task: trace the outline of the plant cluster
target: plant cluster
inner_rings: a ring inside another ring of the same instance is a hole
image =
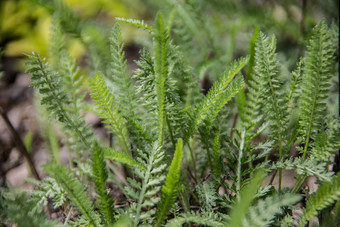
[[[206,57],[206,64],[195,62],[195,57],[205,60],[190,40],[197,35],[195,29],[187,30],[185,26],[194,26],[193,18],[185,22],[186,8],[178,8],[167,20],[158,12],[153,26],[146,25],[143,21],[119,18],[119,22],[134,25],[148,33],[153,42],[140,52],[140,59],[135,63],[139,66],[132,74],[128,69],[120,26],[115,24],[108,40],[96,32],[92,25],[80,21],[64,6],[58,5],[53,24],[49,63],[37,53],[27,56],[28,73],[32,74],[32,86],[38,93],[49,119],[56,119],[66,137],[65,141],[70,151],[69,166],[61,165],[54,133],[46,133],[47,147],[51,151],[50,162],[42,167],[47,175],[42,181],[28,180],[37,187],[33,192],[18,192],[2,190],[3,194],[0,208],[2,220],[22,226],[54,226],[59,224],[79,226],[181,226],[194,224],[198,226],[304,226],[317,215],[320,224],[326,226],[337,226],[340,213],[340,176],[327,168],[332,164],[331,159],[340,147],[340,134],[339,119],[329,113],[328,101],[332,82],[338,69],[335,62],[338,53],[336,25],[329,26],[322,20],[313,30],[307,43],[305,54],[299,61],[288,82],[282,76],[276,49],[276,38],[255,29],[248,56],[242,57],[223,67],[222,61],[211,61]],[[77,36],[88,48],[91,68],[87,77],[82,75],[75,61],[65,49],[64,40],[69,35]],[[97,137],[93,130],[84,120],[85,111],[96,112],[112,137],[108,143]],[[212,73],[218,79],[202,93],[200,81],[201,75]],[[294,170],[297,176],[294,188],[284,187],[284,170]],[[44,211],[45,206],[49,209],[62,211],[66,215],[49,221]],[[302,188],[307,177],[317,177],[318,188]],[[303,207],[299,218],[292,215],[298,208],[297,203]],[[88,91],[95,104],[85,101]],[[291,150],[298,150],[298,155],[291,155]],[[112,189],[118,190],[123,194],[113,193]],[[176,19],[176,13],[182,15]]]

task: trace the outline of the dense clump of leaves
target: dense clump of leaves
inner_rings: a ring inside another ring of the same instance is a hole
[[[296,221],[303,225],[325,208],[339,199],[339,176],[326,168],[333,151],[340,148],[338,120],[328,113],[326,102],[329,96],[330,82],[334,73],[334,35],[324,22],[319,23],[315,28],[308,42],[306,56],[299,60],[296,70],[291,73],[291,81],[286,82],[277,55],[276,38],[256,29],[252,39],[249,55],[226,64],[206,23],[199,19],[199,5],[169,1],[173,11],[168,18],[158,12],[153,28],[142,21],[118,18],[117,22],[124,22],[145,30],[150,37],[150,45],[142,50],[140,58],[137,62],[138,69],[131,76],[128,70],[119,24],[114,25],[110,39],[95,33],[91,25],[84,23],[64,6],[49,5],[56,10],[51,51],[51,68],[38,54],[28,55],[28,73],[32,73],[32,86],[41,93],[42,105],[46,107],[49,116],[62,124],[71,155],[76,150],[77,158],[68,168],[55,161],[44,166],[42,170],[50,176],[42,182],[31,181],[38,187],[30,196],[23,195],[16,200],[7,195],[3,207],[12,208],[4,214],[9,223],[21,223],[13,214],[25,197],[39,199],[39,204],[47,205],[51,199],[55,208],[73,206],[77,212],[71,217],[73,225],[109,226],[123,223],[127,226],[181,226],[185,224],[212,226],[274,226],[292,223],[294,206],[307,192],[299,190],[307,176],[317,177],[320,188],[306,198],[306,206],[300,219]],[[93,68],[88,77],[81,76],[76,63],[64,49],[64,33],[72,34],[81,39],[87,45]],[[100,117],[112,136],[109,145],[94,136],[93,131],[84,121],[84,111],[92,111]],[[205,78],[208,73],[215,75],[214,83],[203,95],[200,91],[197,74]],[[294,170],[299,175],[293,189],[283,187],[284,170]],[[196,56],[203,62],[199,63],[193,58],[201,51],[208,55],[204,46],[205,41],[221,59],[212,61]],[[50,223],[40,212],[28,214],[28,220]],[[194,37],[205,40],[197,50],[192,48],[189,40]],[[117,187],[124,196],[114,198],[110,190]],[[94,104],[85,102],[87,84]],[[299,150],[302,157],[289,157],[291,149]],[[123,205],[114,206],[120,199]],[[273,183],[278,173],[277,186]],[[27,203],[25,209],[32,205]]]

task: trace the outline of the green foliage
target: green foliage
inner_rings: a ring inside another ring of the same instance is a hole
[[[222,17],[203,19],[204,7],[209,6],[211,10],[216,10],[217,5],[228,8],[223,3],[198,1],[167,1],[170,11],[158,12],[153,28],[142,21],[118,18],[117,21],[131,24],[148,31],[147,43],[141,51],[136,70],[131,75],[127,61],[120,27],[115,23],[109,39],[107,30],[82,20],[63,4],[46,3],[55,12],[51,52],[51,71],[36,53],[30,57],[28,72],[32,73],[32,86],[41,93],[43,106],[47,107],[48,115],[62,123],[61,133],[65,134],[70,150],[70,168],[63,167],[55,158],[43,168],[50,177],[41,182],[31,182],[38,186],[28,197],[38,200],[37,204],[47,205],[48,199],[52,199],[53,205],[65,210],[72,204],[79,212],[70,212],[67,223],[74,225],[113,226],[175,226],[190,225],[221,226],[288,226],[297,221],[292,214],[295,205],[302,196],[306,197],[306,205],[301,221],[302,225],[318,214],[320,222],[327,223],[324,208],[338,199],[338,176],[332,177],[334,172],[327,169],[335,150],[339,148],[339,120],[330,114],[327,107],[331,89],[330,82],[337,69],[333,67],[336,51],[333,42],[336,38],[333,27],[330,31],[324,21],[317,25],[310,38],[305,58],[300,59],[295,70],[290,74],[294,58],[285,61],[284,55],[275,53],[282,48],[274,36],[268,36],[256,28],[250,41],[249,55],[232,62],[233,56],[245,55],[235,51],[237,31],[244,21],[230,26],[227,45],[218,32]],[[63,49],[70,34],[78,38],[86,47],[93,66],[88,68],[79,64]],[[107,148],[105,137],[95,138],[90,127],[84,121],[85,111],[96,112],[113,136]],[[308,190],[300,190],[307,176],[318,177],[319,189],[309,197]],[[283,188],[284,170],[293,170],[299,175],[293,189]],[[87,99],[87,81],[91,96],[97,106],[96,110]],[[302,157],[291,157],[290,153],[296,149],[302,151]],[[49,149],[58,150],[59,146],[51,145]],[[72,154],[74,150],[78,151],[76,160]],[[229,7],[236,5],[232,0]],[[337,220],[329,218],[329,223]],[[89,155],[82,151],[90,151]]]
[[[154,64],[155,80],[155,84],[157,99],[157,106],[158,124],[158,128],[157,133],[160,144],[163,144],[165,116],[165,81],[167,80],[168,72],[168,49],[169,44],[167,31],[165,29],[165,25],[161,14],[159,13],[156,18],[155,23],[155,29],[153,33],[154,39],[154,52],[155,60]]]
[[[54,178],[47,177],[42,181],[40,182],[36,180],[32,179],[27,179],[28,182],[36,186],[39,189],[36,189],[32,192],[31,197],[37,199],[37,205],[41,205],[46,206],[48,205],[48,200],[51,199],[53,200],[53,208],[57,208],[61,206],[67,202],[66,193],[64,189],[58,184]]]
[[[125,121],[119,112],[117,104],[113,100],[113,96],[108,88],[102,75],[98,73],[90,82],[91,95],[97,103],[97,107],[99,111],[99,116],[103,119],[107,126],[111,131],[113,133],[117,136],[123,149],[126,154],[131,155],[131,152],[129,148],[128,133],[126,128]]]
[[[42,207],[36,205],[36,201],[32,200],[27,201],[27,194],[23,192],[20,193],[16,192],[6,192],[2,190],[2,196],[6,196],[4,201],[2,197],[0,197],[0,202],[1,206],[0,208],[1,214],[0,216],[2,220],[11,222],[12,223],[16,223],[16,226],[20,227],[29,226],[34,226],[51,227],[56,226],[56,222],[49,221],[46,215],[43,211]]]
[[[307,202],[306,207],[303,211],[303,214],[301,218],[300,216],[300,221],[299,223],[301,227],[305,224],[317,214],[317,212],[325,208],[333,203],[340,198],[340,174],[337,174],[336,176],[332,178],[331,182],[324,182],[318,189],[315,193],[311,195],[311,196]]]
[[[106,225],[110,225],[114,223],[114,213],[113,200],[112,198],[107,191],[106,184],[108,176],[106,165],[104,158],[104,150],[95,142],[93,146],[92,157],[91,156],[93,174],[94,176],[94,182],[97,194],[98,194],[98,206],[100,210],[103,215],[103,223],[106,223]]]
[[[273,164],[271,168],[274,169],[280,169],[280,168],[288,170],[294,170],[298,175],[307,176],[315,176],[321,181],[330,181],[332,177],[333,173],[327,170],[326,167],[327,164],[324,162],[316,163],[315,161],[311,160],[310,159],[305,161],[301,158],[297,158],[293,159],[292,158],[282,162],[277,162]]]
[[[57,181],[67,193],[69,198],[76,207],[82,214],[90,226],[99,226],[98,222],[98,218],[99,218],[93,209],[93,206],[86,193],[83,185],[74,175],[74,174],[65,167],[51,164],[44,166],[44,171],[47,173]]]
[[[228,67],[228,70],[223,73],[221,77],[213,86],[210,90],[206,97],[197,106],[193,112],[191,119],[190,128],[189,132],[186,138],[188,140],[192,136],[193,136],[197,129],[202,123],[205,120],[212,122],[216,117],[219,112],[226,103],[242,89],[244,85],[243,78],[239,76],[234,81],[233,79],[236,75],[244,66],[248,62],[248,58],[241,58]]]
[[[141,220],[145,220],[147,222],[152,222],[152,217],[155,213],[154,207],[161,199],[156,195],[161,189],[161,185],[165,179],[165,175],[163,173],[167,165],[162,163],[164,158],[164,152],[158,142],[154,142],[153,147],[149,147],[144,151],[139,151],[138,154],[139,158],[139,162],[145,167],[146,170],[134,169],[135,174],[139,179],[139,183],[134,179],[127,178],[131,187],[126,187],[125,190],[126,195],[135,201],[134,205],[131,206],[131,213],[135,216],[133,220],[134,226],[137,226]],[[142,208],[150,208],[147,210],[142,210]]]
[[[248,185],[241,190],[240,196],[238,201],[233,208],[229,219],[227,223],[227,226],[231,226],[235,227],[242,226],[242,223],[247,213],[250,208],[251,203],[255,197],[255,195],[257,191],[265,176],[264,172],[259,171],[254,177],[253,175],[253,177]]]
[[[72,131],[76,139],[76,143],[81,143],[88,150],[91,138],[91,133],[88,128],[88,127],[81,118],[77,114],[73,114],[67,111],[67,107],[70,102],[70,100],[61,81],[60,75],[53,71],[49,70],[44,60],[45,59],[41,60],[39,54],[34,53],[31,55],[27,55],[30,60],[26,64],[30,67],[27,72],[32,74],[32,81],[31,86],[39,90],[39,92],[42,96],[41,104],[47,106],[47,110],[50,114],[51,118],[54,117],[58,119],[68,131]]]
[[[136,106],[134,92],[133,81],[129,75],[127,69],[127,65],[124,52],[123,51],[124,46],[122,42],[121,31],[119,25],[115,24],[113,28],[112,37],[110,40],[111,57],[112,59],[110,76],[108,76],[109,80],[111,81],[114,86],[114,91],[117,97],[118,104],[125,115],[130,117],[130,118],[134,119],[136,118],[135,114],[136,110],[135,111]]]
[[[203,208],[207,210],[211,210],[212,208],[216,206],[216,200],[218,199],[216,193],[214,186],[212,182],[207,182],[201,185],[197,185],[196,189],[201,203]]]
[[[282,213],[283,212],[282,207],[290,206],[294,204],[300,200],[300,196],[296,195],[289,194],[285,194],[281,196],[278,195],[270,196],[263,200],[259,200],[255,205],[251,207],[246,217],[243,221],[243,226],[255,226],[259,227],[270,226],[270,224],[274,222],[274,220],[275,216]]]
[[[109,148],[104,148],[105,159],[107,159],[123,164],[127,165],[132,168],[138,168],[144,170],[145,170],[145,167],[141,164],[133,159],[129,156],[121,152],[119,152]]]
[[[206,213],[200,214],[195,212],[192,212],[188,213],[184,213],[179,216],[181,217],[178,217],[169,221],[165,226],[168,227],[179,227],[186,223],[195,223],[195,224],[214,227],[225,226],[221,221],[221,219],[217,215],[213,215],[213,213]]]
[[[58,139],[56,133],[54,126],[51,123],[48,118],[48,114],[45,109],[44,109],[40,103],[40,100],[38,94],[36,94],[35,99],[34,105],[38,115],[40,116],[37,120],[40,132],[41,135],[45,143],[45,145],[49,153],[50,158],[51,162],[55,162],[59,164],[60,164],[61,160],[60,159]]]
[[[258,77],[257,79],[261,85],[261,93],[259,98],[263,103],[259,103],[261,111],[264,111],[264,120],[270,122],[271,134],[270,134],[276,142],[276,145],[279,149],[279,159],[282,160],[282,149],[283,143],[285,139],[284,137],[285,133],[284,131],[286,126],[287,120],[287,100],[285,100],[284,92],[282,88],[282,83],[278,77],[278,62],[276,59],[276,55],[275,51],[276,45],[276,40],[274,36],[270,38],[265,36],[266,35],[261,32],[260,31],[256,45],[255,63],[254,70],[254,77]]]
[[[332,66],[334,59],[334,49],[332,45],[332,40],[330,37],[330,33],[324,20],[313,29],[312,35],[307,46],[307,48],[302,85],[302,93],[299,105],[301,113],[299,122],[301,139],[304,143],[303,156],[305,158],[311,142],[316,139],[320,127],[324,124],[325,114],[327,108],[326,101],[330,87]]]
[[[165,180],[165,185],[163,186],[161,192],[162,190],[161,200],[158,207],[158,212],[156,213],[157,221],[156,225],[159,226],[163,223],[167,216],[170,210],[173,206],[176,200],[178,192],[180,181],[181,166],[183,155],[183,143],[181,138],[176,145],[176,150],[174,154],[174,157],[171,163],[168,174]]]

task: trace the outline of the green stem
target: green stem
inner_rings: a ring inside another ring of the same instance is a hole
[[[304,182],[306,178],[306,176],[299,176],[297,179],[297,180],[294,187],[291,191],[293,192],[291,193],[297,193],[300,189]]]

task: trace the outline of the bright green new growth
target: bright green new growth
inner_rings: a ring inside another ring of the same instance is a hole
[[[122,146],[123,150],[127,155],[131,156],[131,152],[129,148],[128,136],[128,132],[126,128],[125,121],[118,109],[118,107],[113,100],[113,96],[108,88],[102,75],[98,74],[90,81],[90,85],[91,95],[97,103],[98,113],[100,117],[104,120],[111,132],[115,134],[118,138],[121,146]]]
[[[155,28],[153,32],[154,42],[154,53],[155,59],[154,63],[155,79],[155,85],[157,97],[157,106],[158,126],[157,135],[161,145],[163,144],[165,125],[165,114],[166,116],[165,107],[165,90],[166,92],[165,84],[168,74],[168,57],[169,39],[164,23],[162,16],[159,12],[156,17],[155,24]]]
[[[85,218],[90,226],[99,226],[98,217],[93,208],[92,202],[89,199],[85,191],[84,185],[74,176],[74,174],[65,167],[52,164],[43,167],[44,171],[56,180],[63,188],[68,194],[68,197]]]
[[[106,187],[106,183],[108,176],[106,165],[104,158],[104,149],[100,148],[96,141],[93,146],[91,161],[92,161],[92,168],[94,181],[96,192],[99,195],[97,196],[98,202],[98,206],[100,210],[103,215],[102,217],[103,223],[106,223],[106,225],[110,225],[114,223],[114,213],[113,200],[112,198],[109,194]]]
[[[156,226],[161,226],[175,202],[177,197],[180,181],[181,166],[183,155],[183,144],[182,139],[179,139],[176,148],[175,154],[170,166],[168,174],[166,178],[164,186],[162,188],[161,193],[161,200],[158,206],[158,212],[156,213],[157,223],[156,221]]]
[[[311,195],[311,196],[307,202],[306,207],[303,211],[303,214],[298,225],[303,226],[316,215],[317,215],[317,212],[323,209],[332,204],[340,198],[340,175],[339,173],[334,177],[332,178],[331,182],[324,182],[318,189],[315,193]]]

